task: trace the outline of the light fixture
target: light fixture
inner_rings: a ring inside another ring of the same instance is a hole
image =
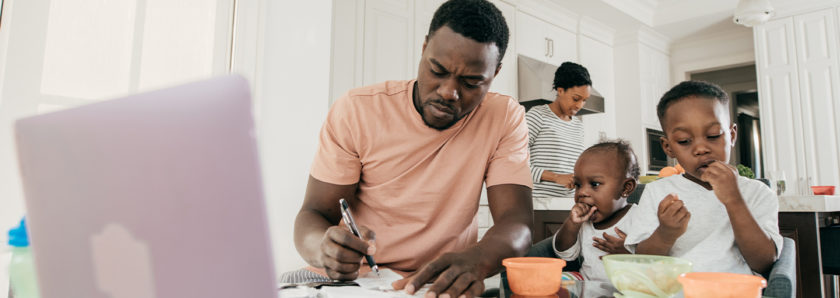
[[[734,14],[733,21],[738,24],[748,27],[750,27],[761,24],[767,21],[775,15],[775,11],[769,0],[741,0],[738,4]]]

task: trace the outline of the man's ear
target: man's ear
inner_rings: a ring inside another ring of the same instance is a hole
[[[737,138],[737,124],[733,123],[731,126],[730,131],[731,137],[730,135],[731,142],[731,146],[733,146],[734,148]]]
[[[500,61],[497,66],[494,73],[494,77],[496,77],[500,71],[502,67],[502,65],[501,61]]]
[[[427,44],[429,40],[429,35],[426,35],[424,41],[422,45],[421,52],[421,53],[425,51]]]
[[[666,154],[668,157],[675,158],[675,156],[670,147],[670,143],[666,137],[660,137],[660,143],[663,150]]]
[[[632,178],[628,178],[624,180],[623,186],[622,197],[628,197],[632,194],[635,189],[637,185],[637,181]]]

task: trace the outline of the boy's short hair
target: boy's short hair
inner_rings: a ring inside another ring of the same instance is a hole
[[[618,139],[614,140],[604,140],[586,149],[584,152],[595,151],[612,151],[619,155],[624,172],[626,178],[633,178],[634,180],[638,180],[640,173],[640,167],[636,156],[632,148],[628,142],[622,139]]]
[[[553,89],[562,88],[565,90],[571,87],[582,86],[586,85],[591,87],[592,83],[588,70],[582,65],[572,62],[563,62],[557,69],[554,74]]]
[[[509,30],[504,17],[499,9],[487,0],[449,0],[441,5],[434,14],[428,32],[428,36],[432,35],[443,26],[447,26],[457,33],[480,43],[484,43],[493,42],[497,47],[499,52],[498,63],[500,63],[505,54],[509,39]]]
[[[694,96],[718,100],[724,105],[729,105],[729,96],[721,87],[713,83],[702,81],[696,81],[690,80],[688,81],[684,81],[673,87],[662,96],[657,106],[657,114],[661,125],[664,130],[664,124],[663,122],[665,114],[669,106],[682,99]]]

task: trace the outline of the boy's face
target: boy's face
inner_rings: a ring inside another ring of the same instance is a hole
[[[667,108],[662,122],[666,137],[661,139],[662,147],[668,156],[675,158],[684,167],[686,174],[699,179],[710,163],[717,161],[728,163],[730,156],[731,149],[736,139],[737,127],[731,123],[728,108],[716,99],[693,96],[679,99]]]
[[[575,202],[597,207],[596,211],[591,218],[592,223],[598,223],[610,218],[613,213],[626,205],[626,201],[619,198],[629,196],[633,186],[627,186],[627,182],[632,178],[626,178],[625,171],[621,168],[622,162],[615,150],[595,150],[584,152],[579,158],[574,168]]]

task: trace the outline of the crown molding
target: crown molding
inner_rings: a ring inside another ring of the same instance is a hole
[[[621,11],[648,26],[653,26],[656,13],[656,9],[658,5],[658,1],[654,0],[601,0],[605,3]]]
[[[604,24],[588,16],[584,16],[580,18],[579,24],[579,28],[578,32],[582,35],[589,37],[593,39],[604,43],[611,46],[615,43],[615,34],[616,30],[611,27]]]
[[[519,11],[530,15],[571,32],[576,32],[577,30],[579,17],[576,13],[550,1],[544,0],[518,0],[516,6]]]

